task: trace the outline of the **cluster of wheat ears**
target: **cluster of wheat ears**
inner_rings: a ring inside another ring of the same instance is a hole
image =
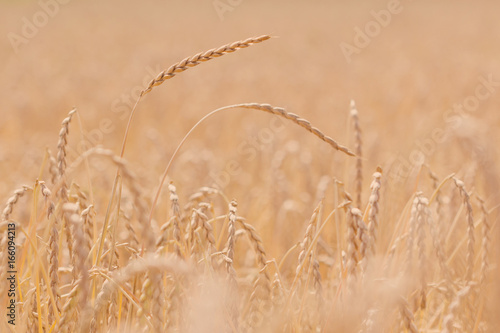
[[[374,171],[369,193],[363,194],[362,134],[358,112],[353,101],[350,114],[354,146],[352,150],[340,144],[304,119],[279,107],[253,103],[227,106],[207,114],[196,126],[215,113],[238,108],[261,111],[286,119],[304,128],[352,161],[355,170],[351,196],[341,180],[333,180],[337,204],[330,208],[320,199],[302,235],[292,235],[298,242],[278,259],[266,255],[266,245],[252,223],[238,214],[238,203],[216,188],[202,187],[182,203],[178,196],[174,180],[166,182],[171,165],[190,131],[172,155],[154,197],[145,198],[140,182],[124,157],[128,133],[137,106],[142,98],[166,80],[200,63],[267,40],[270,36],[262,36],[222,46],[182,60],[159,74],[142,92],[130,116],[120,154],[98,147],[90,149],[69,165],[66,157],[71,121],[77,110],[72,110],[62,123],[55,156],[48,150],[40,177],[34,183],[15,190],[3,209],[0,248],[0,291],[2,332],[248,332],[488,332],[490,315],[486,310],[491,272],[489,258],[492,207],[488,207],[478,193],[472,193],[453,173],[440,180],[426,164],[421,167],[420,177],[428,179],[429,188],[416,190],[393,222],[379,219],[380,208],[391,203],[384,201],[384,173],[380,167]],[[79,165],[85,165],[90,157],[108,159],[117,169],[106,211],[96,212],[92,196],[70,178]],[[16,327],[7,323],[7,225],[16,224]],[[160,219],[154,214],[163,190],[169,194],[169,215]],[[251,250],[251,264],[237,260],[246,246]],[[381,238],[378,229],[383,224],[391,224],[392,234]],[[16,219],[17,210],[29,210],[29,222]],[[335,237],[325,237],[326,229],[335,231]],[[23,208],[19,202],[29,202]]]

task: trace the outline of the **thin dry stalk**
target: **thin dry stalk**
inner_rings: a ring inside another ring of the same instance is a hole
[[[455,184],[458,189],[463,200],[463,203],[466,210],[467,230],[468,237],[467,248],[467,255],[466,259],[467,265],[466,276],[466,280],[471,281],[473,276],[474,262],[474,255],[475,251],[474,248],[475,244],[474,225],[473,212],[469,194],[465,188],[464,183],[460,180],[456,178],[453,178]]]
[[[172,78],[177,74],[196,66],[203,62],[228,54],[255,44],[260,43],[271,38],[270,36],[264,35],[259,37],[249,38],[242,41],[238,41],[224,45],[216,49],[212,49],[187,58],[171,66],[167,69],[158,74],[158,76],[150,82],[148,86],[140,94],[141,97],[147,94],[155,87],[160,85],[165,81]]]
[[[356,161],[355,189],[356,197],[356,206],[361,208],[362,204],[361,200],[362,190],[362,183],[363,179],[362,172],[362,134],[360,126],[358,110],[356,108],[354,100],[351,100],[350,107],[350,115],[354,126],[354,130]]]
[[[65,178],[66,164],[67,166],[66,155],[66,148],[68,141],[69,129],[69,125],[73,116],[76,112],[76,109],[72,109],[69,113],[67,117],[62,121],[62,125],[61,129],[59,133],[59,138],[57,146],[58,150],[57,156],[57,160],[58,174],[57,179],[62,183],[59,190],[58,195],[65,203],[68,199],[68,190]]]

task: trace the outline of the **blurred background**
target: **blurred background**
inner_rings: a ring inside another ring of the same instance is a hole
[[[280,106],[303,117],[341,143],[354,147],[348,104],[355,99],[363,131],[364,201],[368,200],[368,188],[377,164],[384,168],[387,193],[394,188],[415,190],[421,163],[428,164],[441,179],[453,171],[484,196],[490,206],[498,201],[498,130],[500,116],[499,3],[495,1],[259,1],[251,0],[177,1],[40,1],[0,1],[0,88],[0,196],[4,202],[17,186],[33,183],[39,174],[47,147],[55,151],[61,121],[74,106],[79,114],[70,127],[68,164],[88,148],[100,145],[119,153],[127,118],[138,94],[156,74],[188,56],[238,40],[269,33],[273,39],[211,61],[176,76],[148,94],[139,105],[132,127],[125,156],[150,198],[170,156],[185,133],[210,110],[235,103],[258,102]],[[250,110],[232,110],[208,119],[187,141],[168,176],[177,186],[181,201],[203,186],[219,186],[229,198],[238,198],[240,212],[265,232],[268,221],[277,219],[276,229],[264,234],[267,240],[287,227],[299,229],[310,215],[332,178],[342,180],[351,191],[355,162],[291,123],[269,136],[271,116]],[[115,169],[107,161],[90,160],[92,182],[100,184],[95,197],[108,198]],[[401,208],[408,198],[393,190],[383,198]],[[87,191],[85,172],[75,172],[72,176]],[[270,250],[279,254],[298,238],[294,232],[289,242]],[[102,211],[107,201],[95,205]],[[238,172],[227,172],[234,163]]]

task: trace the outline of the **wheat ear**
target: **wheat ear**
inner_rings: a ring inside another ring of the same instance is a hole
[[[223,55],[249,46],[258,43],[268,40],[270,36],[265,35],[254,38],[250,38],[246,40],[236,42],[189,57],[173,65],[168,69],[162,72],[154,79],[148,85],[141,93],[134,106],[131,112],[127,123],[121,148],[120,157],[124,156],[125,149],[130,128],[137,106],[143,96],[150,92],[153,88],[153,87],[161,85],[164,81],[173,77],[177,74],[197,65],[201,63]],[[152,220],[152,212],[157,201],[161,190],[159,188],[158,194],[155,198],[149,219],[147,224],[143,223],[143,229],[147,244],[147,249],[150,250],[155,243],[154,237],[150,231],[149,232]],[[117,187],[120,170],[118,169],[113,183],[112,196],[113,197]],[[161,182],[162,187],[166,176],[166,175]],[[110,200],[108,205],[110,205],[112,200]],[[107,221],[109,216],[105,217]]]
[[[32,189],[28,186],[23,186],[19,189],[15,190],[13,195],[8,199],[4,209],[2,213],[2,221],[8,221],[15,205],[18,201],[27,191]]]
[[[49,164],[49,173],[51,176],[51,182],[54,186],[56,184],[58,177],[58,172],[57,161],[55,157],[52,154],[51,150],[47,148],[46,152],[47,152]]]
[[[262,238],[259,235],[254,227],[250,224],[245,222],[242,218],[238,218],[237,220],[246,232],[252,243],[254,245],[255,251],[257,254],[257,260],[259,264],[260,268],[265,267],[267,260]]]
[[[309,258],[306,258],[306,254],[310,246],[315,235],[318,222],[318,216],[319,212],[322,207],[323,203],[324,202],[320,201],[314,211],[310,219],[303,239],[300,245],[300,251],[298,259],[298,264],[296,270],[296,276],[300,277],[301,271],[301,267],[303,267],[303,263],[307,260],[311,260],[313,256],[313,253],[310,254]]]
[[[49,246],[49,267],[50,287],[54,296],[57,310],[59,307],[58,301],[60,296],[59,293],[59,279],[58,275],[59,263],[58,261],[59,249],[58,217],[54,215],[55,205],[51,198],[52,194],[43,181],[40,181],[41,191],[46,203],[47,209],[47,219],[50,225],[51,217],[55,217],[50,229]],[[54,307],[48,306],[49,310],[48,319],[49,323],[52,323],[54,319]]]
[[[67,221],[73,226],[73,248],[75,252],[73,256],[74,258],[73,276],[79,281],[79,299],[78,303],[80,309],[84,310],[87,306],[87,299],[89,292],[88,288],[89,282],[89,275],[86,262],[88,254],[86,250],[84,231],[84,224],[83,217],[78,212],[78,206],[75,204],[68,203],[63,206],[64,213],[65,212]]]
[[[66,149],[69,132],[69,125],[73,116],[76,112],[76,109],[72,109],[68,114],[68,116],[62,121],[62,125],[61,129],[59,133],[59,138],[57,146],[58,150],[57,156],[58,180],[61,181],[61,186],[58,193],[61,198],[66,202],[68,198],[68,190],[65,178],[66,164],[67,166],[66,158],[67,154]]]
[[[361,258],[358,252],[360,245],[357,236],[359,236],[361,230],[359,227],[362,221],[362,215],[361,211],[357,208],[352,208],[349,204],[347,207],[348,211],[348,215],[347,246],[347,263],[346,267],[348,276],[347,275],[348,288],[351,292],[353,289],[357,274],[357,265]]]
[[[254,320],[251,318],[263,319],[266,315],[263,310],[263,307],[269,302],[271,291],[271,281],[266,269],[266,265],[267,261],[262,239],[258,234],[254,227],[251,224],[245,223],[243,219],[239,218],[238,220],[247,234],[254,246],[260,270],[256,279],[253,285],[253,288],[249,298],[250,308],[248,317],[251,323],[251,326],[255,326],[255,322],[259,322],[259,320]]]
[[[339,144],[334,140],[330,137],[325,135],[322,131],[315,127],[313,127],[309,121],[293,113],[288,113],[285,109],[278,107],[274,107],[268,104],[249,103],[247,104],[240,104],[232,106],[226,107],[238,107],[243,108],[254,109],[264,111],[287,119],[302,127],[325,142],[327,143],[335,149],[344,153],[351,156],[357,156],[353,152],[346,147]]]
[[[228,293],[226,297],[228,309],[231,317],[232,323],[235,328],[238,328],[239,324],[239,312],[237,298],[237,292],[238,288],[236,278],[236,273],[234,267],[234,255],[236,236],[237,207],[237,202],[233,199],[229,204],[228,223],[227,255],[224,256],[228,278],[229,287],[226,291]]]
[[[182,259],[181,247],[182,243],[182,239],[180,224],[181,220],[180,215],[180,210],[176,188],[171,181],[168,187],[170,194],[170,199],[172,212],[173,216],[172,215],[173,223],[173,234],[175,242],[174,247],[175,253]]]
[[[212,225],[208,222],[208,217],[205,215],[204,210],[208,208],[208,204],[206,204],[200,203],[200,209],[196,211],[201,220],[201,229],[204,230],[205,234],[205,238],[208,243],[208,249],[209,253],[215,249],[216,247],[216,242]]]
[[[78,292],[79,294],[80,281],[78,280],[72,283],[72,288],[70,292],[67,297],[61,313],[61,317],[59,321],[55,327],[54,332],[65,332],[69,331],[74,324],[72,321],[74,314],[75,309],[76,311]]]
[[[377,167],[377,171],[373,174],[373,180],[370,186],[371,192],[369,199],[368,225],[368,229],[370,240],[369,248],[373,255],[376,251],[377,230],[379,224],[378,217],[379,209],[380,191],[381,185],[382,169],[379,167]]]
[[[226,261],[227,265],[227,270],[230,275],[232,275],[233,267],[234,255],[235,239],[236,227],[237,215],[236,217],[237,209],[237,202],[234,200],[232,200],[229,205],[229,209],[228,220],[229,220],[228,227],[227,253],[227,257],[231,260],[230,261]]]
[[[182,72],[201,63],[236,51],[264,41],[270,39],[271,37],[267,35],[263,35],[263,36],[251,38],[242,41],[238,41],[224,45],[218,48],[199,53],[174,64],[167,69],[158,74],[158,76],[150,82],[146,88],[141,93],[141,97],[147,94],[155,87],[160,85],[165,81],[172,78],[177,74]]]
[[[83,225],[85,237],[84,236],[85,242],[85,252],[90,253],[92,247],[93,241],[93,215],[95,214],[94,207],[93,205],[88,206],[82,210],[81,214],[83,221]]]
[[[359,115],[354,100],[351,100],[350,109],[350,115],[353,123],[354,129],[355,144],[356,162],[356,172],[355,181],[356,199],[356,203],[357,207],[361,207],[362,181],[363,181],[362,170],[362,134],[359,119]]]

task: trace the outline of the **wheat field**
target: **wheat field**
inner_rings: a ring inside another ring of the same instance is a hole
[[[499,249],[500,121],[499,4],[492,1],[386,1],[354,2],[320,0],[315,2],[220,0],[199,2],[165,1],[0,1],[1,54],[0,189],[0,332],[499,332]]]

